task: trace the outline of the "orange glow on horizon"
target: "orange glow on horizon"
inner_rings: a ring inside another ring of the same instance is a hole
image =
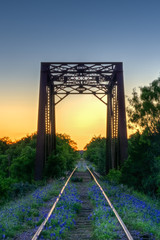
[[[106,105],[104,104],[92,95],[73,95],[68,97],[56,106],[56,132],[69,135],[73,141],[75,141],[79,150],[83,149],[87,143],[89,143],[92,137],[101,135],[102,137],[106,137]],[[26,102],[26,103],[15,102],[7,104],[7,102],[0,106],[0,138],[9,137],[12,141],[16,141],[28,135],[32,134],[37,131],[37,124],[38,108],[36,103],[32,104]],[[129,130],[129,136],[134,132]]]
[[[35,132],[36,130],[37,121],[37,117],[35,113],[35,106],[30,106],[29,104],[16,102],[17,103],[9,103],[5,102],[5,104],[1,105],[0,106],[0,138],[7,137],[9,137],[12,141],[16,141],[22,138]]]
[[[72,140],[76,142],[78,149],[82,150],[85,146],[91,139],[94,135],[98,136],[100,135],[105,136],[106,123],[106,107],[103,103],[98,100],[93,96],[83,95],[69,96],[64,100],[56,106],[56,133],[64,133],[70,136]],[[0,106],[0,138],[5,137],[9,137],[13,141],[19,140],[29,134],[31,134],[37,131],[37,122],[38,110],[37,104],[24,103],[14,102],[6,103]]]

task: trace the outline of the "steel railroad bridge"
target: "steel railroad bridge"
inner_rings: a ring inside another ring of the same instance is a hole
[[[106,159],[105,170],[107,174],[111,168],[115,168],[117,169],[123,162],[127,156],[127,135],[126,124],[125,101],[124,91],[123,70],[123,66],[122,62],[42,62],[41,65],[40,88],[38,122],[37,141],[37,145],[35,167],[35,180],[39,180],[42,179],[44,166],[47,158],[52,151],[56,151],[56,135],[55,112],[55,106],[69,95],[74,94],[91,94],[98,98],[102,103],[106,105],[107,112],[106,141]]]

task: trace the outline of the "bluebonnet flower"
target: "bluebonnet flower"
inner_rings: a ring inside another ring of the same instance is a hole
[[[81,202],[76,188],[74,184],[70,183],[69,183],[66,188],[61,197],[56,207],[50,217],[47,223],[45,230],[45,235],[48,231],[50,237],[54,239],[62,239],[66,231],[67,232],[71,227],[71,226],[75,225],[75,219],[74,219],[76,212],[76,207],[79,206],[80,206]],[[43,233],[42,231],[42,235],[43,237]]]
[[[153,235],[151,231],[151,226],[154,228],[156,224],[160,224],[160,210],[158,209],[153,205],[152,206],[148,203],[144,201],[133,195],[129,194],[122,189],[122,191],[120,186],[112,186],[107,183],[103,183],[103,188],[106,193],[109,197],[112,203],[120,215],[120,216],[125,218],[126,211],[128,216],[130,212],[131,214],[135,213],[135,215],[134,220],[138,222],[139,221],[143,222],[148,223],[150,233],[149,234],[152,240],[153,239],[154,239]],[[111,209],[106,205],[108,205],[100,190],[96,184],[95,184],[90,187],[89,191],[89,195],[92,200],[95,203],[96,207],[92,215],[93,216],[89,216],[89,218],[96,222],[95,226],[98,232],[102,234],[103,231],[104,235],[108,233],[104,230],[104,223],[111,224],[112,224],[112,227],[115,227],[114,232],[118,231],[116,220],[114,220],[111,213]],[[140,239],[141,234],[138,230],[136,233],[137,239]],[[144,231],[146,232],[149,230],[147,229]],[[137,221],[136,219],[137,216]]]
[[[33,217],[36,226],[39,221],[39,217],[36,217],[32,216],[32,212],[31,211],[34,205],[36,209],[37,208],[45,202],[45,198],[49,192],[52,192],[54,185],[52,184],[48,184],[48,185],[35,190],[33,193],[28,196],[27,196],[20,200],[15,201],[17,202],[12,202],[6,206],[2,207],[0,210],[0,239],[4,239],[7,238],[8,234],[12,230],[17,229],[18,226],[22,226],[24,222],[28,223],[28,224],[33,221]]]

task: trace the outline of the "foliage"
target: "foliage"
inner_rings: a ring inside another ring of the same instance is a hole
[[[129,156],[127,160],[125,162],[122,168],[122,177],[121,179],[123,183],[133,187],[148,194],[153,195],[157,193],[158,191],[158,187],[160,183],[160,147],[159,149],[160,136],[159,134],[148,136],[147,132],[144,131],[142,135],[138,132],[132,135],[129,141]]]
[[[25,146],[21,151],[20,155],[17,157],[13,159],[12,164],[10,168],[10,174],[13,179],[16,179],[17,182],[22,181],[26,182],[31,182],[33,178],[34,166],[34,162],[35,158],[36,150],[30,147],[31,146]]]
[[[37,138],[36,134],[31,134],[33,135],[27,136],[16,142],[12,142],[9,138],[5,137],[0,139],[0,196],[2,202],[2,198],[8,198],[15,197],[19,195],[26,194],[29,189],[32,190],[32,185],[34,173],[34,166],[36,151],[36,138]],[[79,156],[76,150],[76,143],[70,139],[70,137],[66,135],[58,134],[57,137],[57,150],[56,154],[52,154],[48,159],[46,166],[46,177],[57,177],[63,175],[65,171],[71,170],[74,165],[75,159],[79,157]]]
[[[127,185],[152,196],[160,196],[160,140],[160,118],[159,120],[160,112],[160,78],[152,82],[149,86],[145,86],[140,88],[140,97],[134,89],[132,99],[129,99],[130,106],[128,108],[129,125],[132,127],[136,127],[141,129],[130,137],[128,145],[128,159],[124,163],[120,170],[121,171],[111,170],[108,176],[107,176],[110,181],[119,183],[121,182]],[[86,152],[84,155],[86,159],[92,162],[97,165],[101,173],[104,173],[105,165],[105,139],[93,137],[89,144],[86,145]]]
[[[122,168],[122,182],[126,184],[146,193],[150,195],[159,195],[160,175],[160,119],[159,120],[160,112],[160,78],[156,79],[149,86],[145,86],[140,88],[140,94],[139,96],[135,89],[133,90],[132,97],[129,101],[130,105],[127,110],[129,119],[129,127],[135,127],[139,129],[136,133],[131,136],[129,140],[129,155]]]
[[[105,172],[105,160],[106,152],[105,154],[106,148],[106,139],[100,136],[98,137],[93,137],[90,142],[90,143],[85,146],[85,150],[86,150],[84,154],[84,158],[89,161],[94,163],[97,167],[97,170],[102,174],[106,173]]]
[[[45,170],[45,176],[48,177],[57,177],[61,176],[66,172],[64,171],[72,170],[74,166],[75,162],[79,156],[77,150],[76,152],[75,146],[76,144],[72,141],[68,135],[66,135],[58,134],[56,137],[56,153],[52,152],[48,159],[46,163]]]
[[[10,160],[8,155],[4,154],[2,155],[0,155],[0,176],[3,177],[9,177],[10,175],[9,166],[10,168]]]
[[[120,170],[112,169],[111,169],[108,174],[107,177],[108,180],[112,183],[114,183],[119,184],[121,180],[121,171]]]
[[[134,88],[132,95],[132,96],[133,97],[128,99],[130,104],[127,110],[129,119],[129,127],[133,128],[137,128],[142,130],[147,129],[152,133],[159,132],[160,128],[159,129],[160,123],[160,118],[159,120],[160,112],[160,76],[158,79],[153,81],[149,86],[145,86],[140,88],[140,96],[138,96],[138,94]]]
[[[10,139],[7,137],[3,137],[5,138],[1,138],[0,141],[0,154],[5,154],[6,150],[8,149],[10,144],[12,143]]]
[[[27,194],[27,193],[32,191],[36,189],[36,185],[35,184],[31,184],[27,182],[23,183],[25,182],[19,182],[15,183],[12,183],[12,187],[9,192],[9,193],[12,197],[13,198],[21,197]]]
[[[11,186],[13,182],[14,184],[14,180],[10,178],[1,177],[0,175],[0,195],[2,198],[2,196],[4,197],[8,197],[8,194],[11,189]]]
[[[12,196],[16,196],[17,189],[15,189],[14,184],[17,182],[21,181],[26,182],[26,181],[31,182],[33,178],[33,168],[35,156],[36,139],[36,135],[34,133],[33,135],[25,137],[19,141],[13,143],[10,139],[6,137],[1,139],[0,140],[0,191],[1,201],[5,198],[9,199]]]

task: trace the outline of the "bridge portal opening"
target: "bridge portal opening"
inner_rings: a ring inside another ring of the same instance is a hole
[[[77,150],[81,150],[89,143],[93,136],[97,136],[106,137],[106,105],[101,103],[99,100],[92,95],[78,94],[80,95],[70,95],[63,101],[58,104],[55,108],[56,116],[56,133],[63,133],[69,135],[77,144]]]

